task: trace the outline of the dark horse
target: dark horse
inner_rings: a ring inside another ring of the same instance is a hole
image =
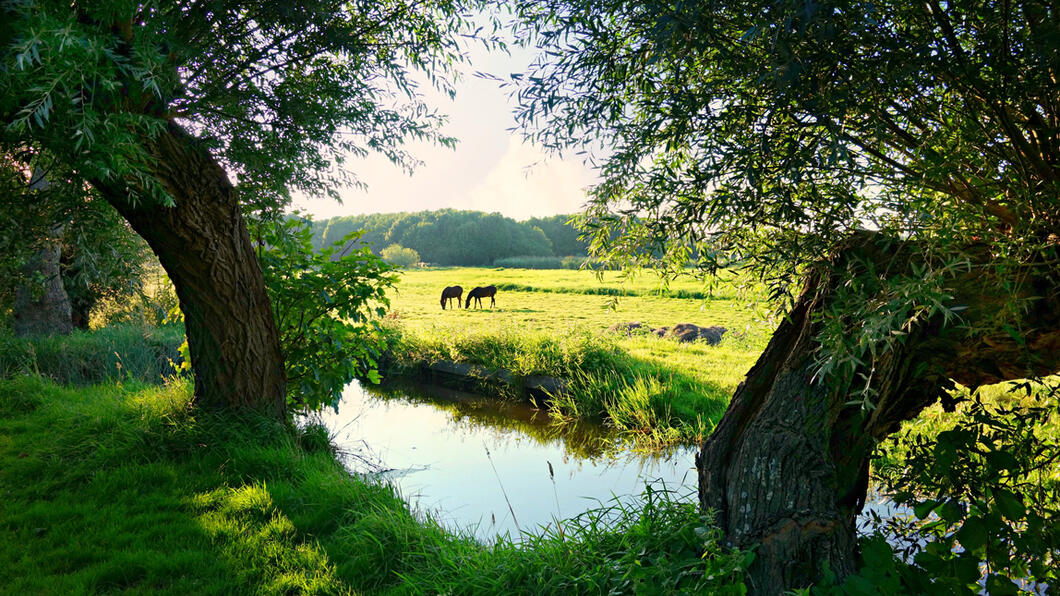
[[[444,288],[441,295],[441,306],[443,310],[446,308],[447,301],[456,300],[458,307],[461,301],[463,291],[461,286],[452,286]]]
[[[495,286],[491,285],[483,287],[476,287],[468,292],[465,305],[465,309],[469,308],[473,298],[476,302],[476,306],[481,307],[482,305],[482,299],[487,297],[491,299],[491,309],[495,304],[495,295],[497,290]]]

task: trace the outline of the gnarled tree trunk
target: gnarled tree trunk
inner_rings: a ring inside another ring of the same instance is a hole
[[[62,225],[52,226],[48,237],[39,241],[40,246],[33,254],[23,268],[27,281],[18,285],[15,292],[13,329],[16,336],[20,337],[55,334],[69,334],[72,330],[71,305],[62,283],[59,264],[61,248]],[[32,278],[40,278],[41,288]]]
[[[15,292],[13,329],[16,336],[22,337],[55,334],[69,334],[72,330],[71,305],[62,282],[60,267],[61,243],[64,227],[63,223],[57,223],[48,229],[46,237],[38,239],[36,250],[24,265],[23,270],[26,280],[17,287]],[[28,190],[40,193],[47,191],[49,184],[44,172],[34,168]],[[38,278],[42,288],[32,280]]]
[[[821,313],[835,296],[836,289],[848,279],[844,272],[857,272],[859,261],[911,263],[915,254],[897,254],[870,235],[863,235],[836,254],[830,267],[810,276],[799,299],[739,388],[716,431],[705,441],[697,458],[701,506],[717,511],[717,520],[730,544],[744,548],[757,547],[756,558],[748,574],[751,593],[772,595],[807,586],[819,579],[825,564],[840,578],[857,570],[855,519],[864,502],[868,483],[869,457],[877,443],[944,394],[955,380],[971,387],[1060,370],[1060,284],[1055,270],[1031,268],[1019,296],[1030,298],[1022,315],[1022,337],[968,331],[995,314],[995,308],[1009,298],[1001,292],[1001,283],[970,274],[953,282],[954,304],[966,305],[962,324],[928,321],[914,329],[893,349],[877,355],[871,369],[866,365],[844,381],[832,378],[814,379],[814,360]],[[849,404],[851,380],[870,375],[876,392],[872,411]]]
[[[195,382],[195,398],[200,405],[216,407],[248,407],[282,417],[286,404],[284,359],[261,272],[233,188],[221,166],[188,133],[173,123],[152,144],[154,174],[175,200],[175,207],[166,207],[130,202],[124,189],[105,183],[96,184],[107,199],[149,244],[173,282],[183,312]]]

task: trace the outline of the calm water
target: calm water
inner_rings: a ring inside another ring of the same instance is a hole
[[[589,424],[556,426],[545,413],[521,404],[503,403],[460,392],[420,386],[414,390],[418,397],[409,397],[409,391],[389,391],[389,396],[371,392],[354,383],[347,388],[337,414],[330,411],[321,417],[333,434],[350,470],[363,473],[381,470],[413,507],[453,529],[466,529],[484,541],[507,532],[513,537],[572,516],[615,498],[640,495],[647,482],[688,496],[695,493],[694,448],[680,448],[665,454],[644,454],[631,451],[604,428]]]
[[[598,506],[610,504],[618,496],[625,503],[635,503],[647,483],[674,491],[687,500],[694,500],[697,480],[694,468],[694,447],[682,447],[661,455],[633,452],[605,427],[589,424],[555,425],[546,413],[523,404],[509,403],[437,387],[420,385],[383,390],[366,390],[355,382],[346,389],[338,413],[328,412],[320,418],[332,432],[348,468],[355,473],[382,474],[414,508],[454,530],[465,530],[486,542],[505,532],[516,539],[522,531],[539,532],[541,528]],[[871,489],[865,509],[857,521],[859,534],[872,532],[871,512],[884,519],[911,517],[912,512]],[[1020,583],[1021,588],[1035,594],[1047,594],[1048,586]],[[923,544],[901,544],[889,538],[895,548],[913,547],[904,554],[909,559]]]

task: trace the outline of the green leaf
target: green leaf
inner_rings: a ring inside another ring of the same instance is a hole
[[[1026,512],[1025,506],[1022,501],[1018,496],[1006,489],[1000,489],[995,492],[995,498],[998,508],[1003,516],[1010,521],[1017,521],[1023,518]]]
[[[1019,462],[1014,455],[1006,451],[991,451],[985,456],[988,463],[996,470],[1001,471],[1018,470],[1020,466]]]
[[[927,518],[939,505],[939,501],[931,500],[927,500],[914,504],[913,509],[916,516],[922,520]]]
[[[988,534],[983,519],[977,516],[967,518],[960,530],[956,534],[956,538],[960,543],[963,548],[972,553],[977,553],[985,548],[986,543],[988,539]]]
[[[962,518],[965,512],[964,507],[955,499],[947,499],[939,509],[938,512],[939,517],[951,524],[954,524]]]
[[[894,564],[893,551],[884,538],[879,536],[876,536],[863,544],[862,549],[862,557],[866,566],[875,569],[880,569],[893,568]]]
[[[1014,596],[1019,595],[1020,591],[1016,584],[1011,580],[1005,577],[993,573],[988,575],[986,582],[986,593],[992,596]]]

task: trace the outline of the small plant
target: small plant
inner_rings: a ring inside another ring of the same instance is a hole
[[[318,253],[311,246],[311,231],[308,222],[295,218],[272,222],[252,222],[253,233],[259,240],[259,257],[285,357],[289,406],[296,410],[315,410],[327,406],[336,407],[344,387],[357,376],[378,383],[380,378],[376,364],[384,346],[379,319],[385,316],[389,303],[384,293],[395,281],[390,266],[364,246],[353,250],[360,233],[349,234]]]

